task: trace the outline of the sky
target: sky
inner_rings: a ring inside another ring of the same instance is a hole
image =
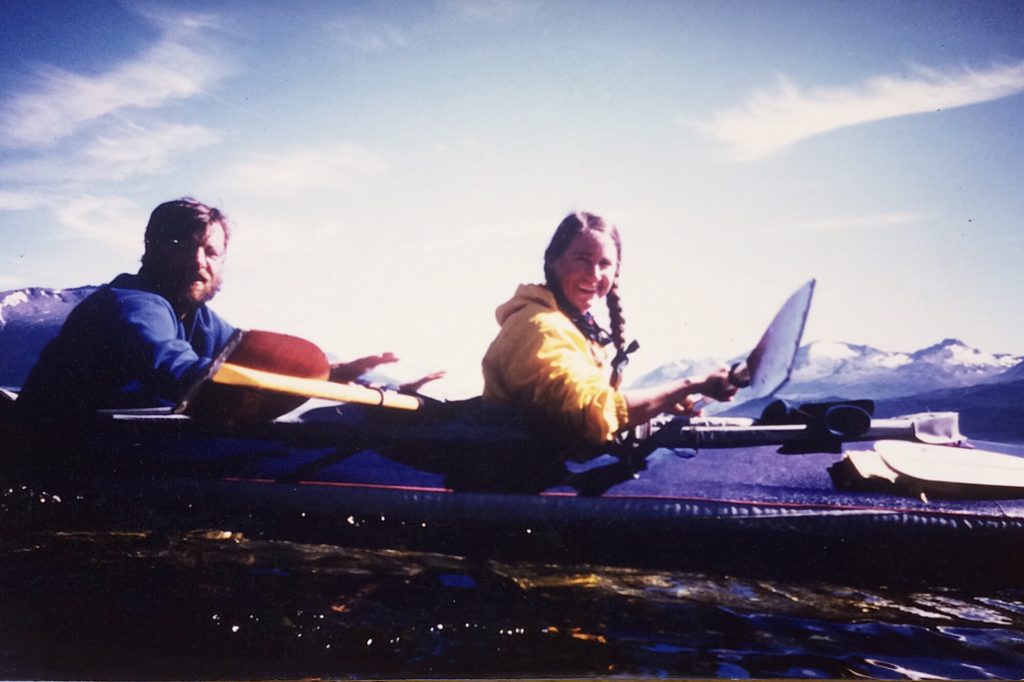
[[[29,286],[62,288],[101,283],[138,268],[147,216],[160,202],[188,195],[222,208],[234,223],[223,288],[211,306],[236,326],[285,332],[310,339],[339,359],[392,350],[403,359],[388,372],[403,381],[440,368],[449,376],[427,391],[439,397],[467,397],[481,390],[479,361],[498,329],[493,312],[522,283],[542,280],[542,252],[562,216],[577,209],[600,213],[619,227],[624,241],[620,285],[628,335],[642,344],[629,366],[634,379],[659,365],[684,358],[730,358],[751,349],[786,296],[811,277],[818,282],[804,340],[867,344],[886,351],[914,351],[952,336],[990,353],[1024,353],[1024,2],[913,0],[718,1],[372,0],[361,2],[104,2],[4,0],[0,19],[0,291]]]

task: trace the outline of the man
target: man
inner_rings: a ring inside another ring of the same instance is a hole
[[[219,290],[231,229],[227,217],[220,211],[188,197],[160,204],[152,213],[145,234],[145,250],[138,274],[121,274],[87,298],[70,313],[57,337],[44,349],[24,385],[14,408],[25,417],[63,419],[89,416],[99,409],[169,406],[177,405],[203,376],[231,338],[235,329],[206,306]],[[379,365],[398,361],[392,353],[385,353],[331,366],[330,379],[339,382],[353,381]],[[444,376],[441,371],[402,386],[401,390],[415,392],[425,383]]]
[[[90,296],[71,312],[57,337],[46,348],[27,379],[16,404],[17,411],[38,416],[83,416],[99,409],[176,405],[208,368],[227,343],[235,329],[206,306],[219,290],[231,227],[224,213],[188,197],[159,205],[152,213],[145,234],[145,251],[138,274],[122,274]]]

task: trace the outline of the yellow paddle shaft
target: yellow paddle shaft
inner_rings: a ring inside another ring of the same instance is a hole
[[[408,410],[418,410],[421,405],[420,400],[413,396],[358,385],[337,383],[329,381],[296,377],[268,372],[226,362],[219,367],[211,380],[216,383],[273,391],[312,398],[318,398]]]

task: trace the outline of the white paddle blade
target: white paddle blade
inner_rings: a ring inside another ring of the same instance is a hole
[[[815,280],[811,279],[794,292],[781,308],[746,361],[747,370],[750,377],[749,397],[757,398],[771,395],[788,382],[801,341],[808,314],[815,285]]]

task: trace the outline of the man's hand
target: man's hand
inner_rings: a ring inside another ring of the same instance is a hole
[[[349,383],[354,381],[364,374],[381,365],[398,362],[398,357],[389,351],[383,354],[367,356],[345,363],[338,363],[331,365],[329,379],[331,381],[341,383]]]
[[[338,383],[350,383],[355,382],[366,373],[384,364],[396,363],[400,359],[393,353],[387,352],[382,354],[363,357],[346,363],[338,363],[331,365],[329,380]],[[446,371],[437,371],[424,376],[414,381],[401,384],[398,389],[399,393],[414,394],[427,383],[445,377]]]
[[[432,381],[443,378],[447,373],[443,370],[426,375],[415,381],[401,384],[398,389],[399,393],[410,394],[416,394],[422,386]]]

